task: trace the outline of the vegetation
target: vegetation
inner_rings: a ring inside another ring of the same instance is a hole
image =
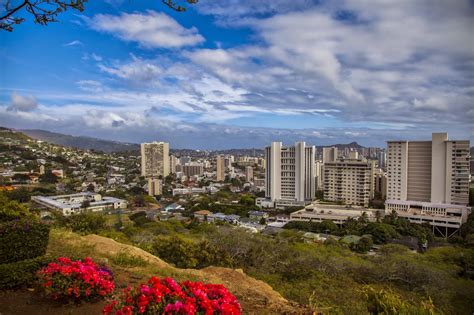
[[[75,232],[83,234],[97,233],[106,227],[106,220],[104,216],[100,213],[84,212],[86,213],[82,213],[68,216],[57,215],[57,225],[68,228]]]
[[[26,285],[30,285],[36,281],[36,272],[41,268],[47,265],[51,260],[51,257],[45,256],[42,256],[34,258],[24,260],[17,262],[5,264],[0,264],[0,289],[10,289],[20,287]]]
[[[28,209],[17,202],[9,200],[5,195],[0,194],[0,240],[0,264],[11,263],[27,259],[31,259],[45,254],[49,236],[49,226],[40,222],[37,217],[30,213]]]
[[[140,221],[144,216],[135,214],[131,222],[124,223],[124,229],[113,233],[180,268],[201,268],[209,266],[218,266],[241,268],[248,274],[269,284],[287,298],[303,304],[311,304],[315,309],[338,313],[348,313],[385,312],[389,314],[435,314],[443,312],[449,314],[469,314],[474,308],[474,250],[463,247],[447,246],[429,249],[424,253],[413,253],[405,246],[393,244],[383,245],[375,256],[360,255],[369,249],[373,238],[362,234],[357,245],[347,245],[333,240],[324,244],[305,242],[301,233],[294,230],[285,230],[274,236],[249,233],[226,224],[220,225],[193,222],[187,225],[171,221],[166,222]],[[386,222],[376,225],[360,222],[350,223],[360,227],[361,234],[371,229],[378,239],[382,240],[392,233],[414,233],[419,228],[407,228],[404,221],[390,216]],[[340,232],[352,227],[343,227],[336,230]],[[332,228],[328,222],[323,227]]]
[[[88,0],[26,0],[19,2],[8,0],[0,4],[2,14],[0,17],[0,29],[12,32],[14,26],[23,23],[26,19],[23,17],[16,15],[23,10],[32,16],[36,24],[45,25],[58,21],[58,15],[68,10],[75,10],[82,13]],[[162,3],[171,9],[180,12],[185,11],[187,8],[179,3],[195,4],[199,0],[162,0]]]

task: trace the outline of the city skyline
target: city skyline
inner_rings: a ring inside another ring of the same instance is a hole
[[[0,78],[0,125],[15,128],[35,128],[79,136],[89,136],[134,143],[148,142],[157,139],[171,143],[175,148],[216,149],[262,147],[273,141],[288,143],[300,141],[318,145],[357,142],[365,146],[385,147],[385,141],[400,139],[428,139],[432,132],[446,131],[454,138],[474,140],[472,81],[474,49],[470,36],[473,6],[469,0],[443,4],[420,1],[407,3],[391,2],[371,4],[354,0],[332,3],[326,1],[277,1],[265,6],[256,1],[223,1],[216,3],[201,1],[183,13],[177,13],[156,2],[115,0],[87,4],[84,13],[68,12],[59,17],[59,23],[35,27],[29,17],[11,33],[1,32],[0,62],[3,74]]]

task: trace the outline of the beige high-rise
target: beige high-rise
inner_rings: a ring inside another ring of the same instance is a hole
[[[225,179],[225,160],[224,156],[218,155],[216,161],[216,180],[219,181],[224,181]]]
[[[370,200],[374,195],[374,181],[375,161],[370,162],[354,159],[342,159],[335,162],[328,162],[324,164],[324,199],[334,201],[338,201],[353,205],[368,206]]]
[[[141,175],[145,177],[157,177],[162,176],[163,178],[169,175],[170,171],[169,148],[169,143],[161,142],[154,142],[150,143],[141,143]]]
[[[406,200],[467,206],[469,191],[469,140],[448,140],[448,133],[433,133],[431,141],[388,141],[387,169],[388,185],[387,198],[393,200]]]
[[[388,141],[387,160],[387,188],[386,213],[397,212],[399,216],[407,218],[414,223],[429,223],[436,232],[440,233],[446,238],[450,236],[466,221],[469,210],[467,206],[469,201],[469,167],[470,144],[469,140],[449,140],[447,133],[432,133],[432,141]]]

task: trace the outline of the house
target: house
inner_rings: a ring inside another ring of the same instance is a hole
[[[261,211],[250,211],[249,213],[249,217],[251,221],[258,222],[262,220],[260,219],[267,219],[269,216],[269,214],[265,212]]]
[[[213,213],[207,210],[200,210],[195,212],[194,211],[194,216],[198,221],[203,222],[208,221],[209,216]]]
[[[173,203],[165,207],[164,211],[167,212],[180,212],[184,211],[184,209],[180,204],[176,203]]]

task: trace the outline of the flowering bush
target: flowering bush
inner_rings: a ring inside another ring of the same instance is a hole
[[[223,285],[205,284],[198,282],[185,281],[179,284],[174,280],[170,278],[166,278],[160,279],[153,276],[146,284],[142,284],[137,288],[129,288],[124,289],[118,300],[114,300],[103,309],[103,314],[107,315],[111,314],[118,315],[147,314],[167,314],[165,315],[178,314],[188,315],[197,314],[222,314],[233,315],[240,314],[241,308],[237,300]]]
[[[82,260],[73,261],[66,257],[60,257],[55,261],[50,263],[38,272],[39,279],[41,284],[49,295],[54,299],[71,299],[78,301],[85,299],[92,299],[101,298],[112,294],[114,290],[115,286],[113,278],[113,274],[106,266],[100,267],[90,258],[86,258]]]

